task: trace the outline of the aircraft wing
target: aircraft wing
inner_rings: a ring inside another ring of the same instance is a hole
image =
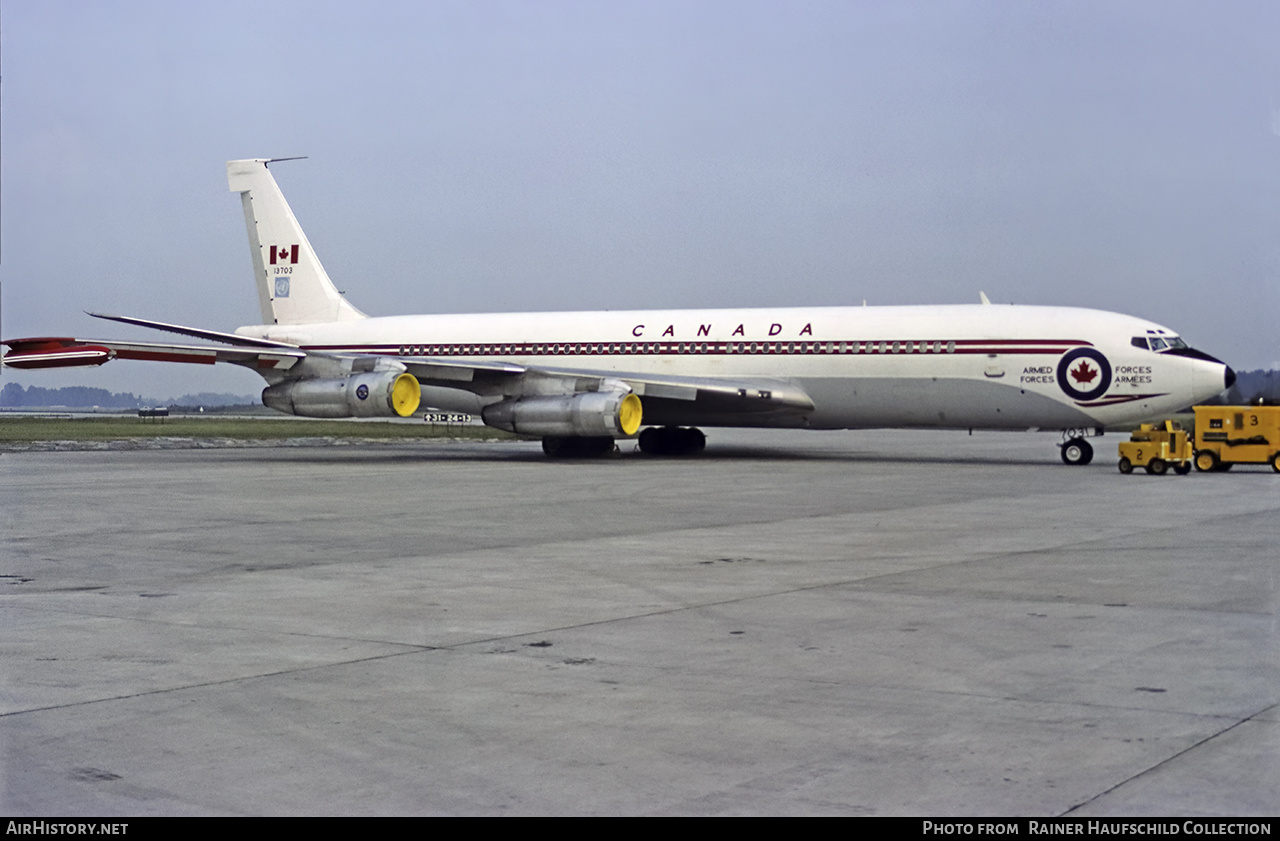
[[[768,416],[776,417],[778,425],[794,426],[794,420],[813,411],[816,404],[798,384],[788,380],[762,377],[693,377],[612,371],[587,371],[538,367],[530,370],[539,375],[562,378],[597,377],[604,381],[622,381],[643,400],[645,424],[674,425],[691,423],[735,425],[734,420],[750,415],[757,426]]]
[[[123,323],[217,342],[258,347],[296,349],[296,346],[288,343],[265,339],[242,336],[238,334],[215,331],[126,316],[87,312],[91,317]]]
[[[199,364],[232,363],[259,370],[271,369],[285,371],[309,356],[340,360],[378,360],[386,357],[355,353],[310,351],[290,344],[182,328],[183,333],[227,342],[226,345],[198,344],[173,344],[65,337],[44,337],[0,340],[11,349],[3,356],[3,364],[8,367],[31,369],[101,365],[113,359],[125,359]],[[526,368],[512,363],[467,360],[404,358],[405,368],[422,380],[443,383],[472,382],[476,373],[521,374]],[[352,370],[365,370],[368,366],[354,362]]]
[[[566,395],[604,391],[630,390],[642,399],[645,424],[670,425],[693,423],[735,425],[750,415],[752,425],[796,426],[800,418],[816,409],[811,397],[792,381],[760,377],[694,377],[608,370],[528,366],[510,362],[414,357],[392,357],[423,384],[466,389],[479,394],[493,394],[505,396]]]
[[[202,339],[211,344],[173,344],[60,337],[46,337],[3,340],[10,350],[3,358],[4,365],[17,368],[45,368],[100,365],[115,358],[197,364],[231,363],[266,373],[275,371],[289,379],[288,371],[308,358],[336,363],[349,372],[370,371],[391,361],[425,385],[460,389],[500,399],[534,395],[566,395],[602,391],[631,390],[644,401],[645,423],[662,425],[698,422],[732,425],[749,415],[753,424],[796,426],[800,417],[814,410],[814,402],[798,385],[787,380],[745,377],[717,378],[525,365],[510,361],[386,355],[334,350],[314,351],[288,343],[123,316],[88,313],[96,317]]]
[[[3,365],[18,368],[45,368],[101,365],[115,358],[207,364],[226,362],[256,369],[286,370],[309,356],[339,359],[384,358],[352,352],[307,350],[295,344],[167,323],[152,320],[90,312],[92,317],[179,334],[221,344],[188,345],[61,337],[24,338],[0,341],[11,348],[3,357]],[[524,373],[525,367],[509,363],[473,360],[465,362],[445,359],[426,359],[415,357],[402,360],[411,372],[426,380],[471,381],[474,370],[512,374]],[[356,364],[352,370],[364,370],[367,366]]]
[[[10,349],[3,358],[4,366],[18,368],[50,368],[100,365],[117,358],[124,359],[209,364],[228,362],[256,369],[287,369],[307,354],[300,349],[283,347],[271,348],[248,344],[220,347],[208,345],[186,345],[59,337],[42,337],[4,340]]]

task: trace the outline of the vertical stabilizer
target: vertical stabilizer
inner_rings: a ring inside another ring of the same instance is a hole
[[[346,301],[330,280],[267,167],[271,159],[229,160],[227,167],[229,190],[241,195],[262,316],[264,324],[295,324],[357,320],[367,316]]]

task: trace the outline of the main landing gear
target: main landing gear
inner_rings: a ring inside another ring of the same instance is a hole
[[[669,426],[647,428],[637,437],[640,451],[649,455],[684,456],[696,454],[705,448],[706,438],[701,429]],[[542,447],[545,454],[552,458],[595,458],[613,453],[616,449],[616,442],[612,437],[578,436],[547,436],[542,439]]]
[[[556,436],[549,436],[542,439],[542,447],[545,454],[553,458],[589,458],[602,456],[614,452],[615,448],[614,439],[610,437]]]
[[[706,438],[703,432],[697,428],[668,426],[666,427],[649,427],[639,434],[638,443],[641,452],[651,455],[660,455],[683,456],[699,453],[705,448]]]
[[[1061,458],[1066,465],[1086,465],[1090,463],[1094,454],[1093,448],[1084,437],[1070,437],[1061,446]]]

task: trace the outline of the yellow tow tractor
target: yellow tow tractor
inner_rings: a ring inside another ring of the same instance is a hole
[[[1280,406],[1195,406],[1195,464],[1199,471],[1226,471],[1235,463],[1270,464],[1274,471],[1280,472]]]
[[[1185,475],[1191,471],[1193,452],[1188,435],[1177,421],[1167,420],[1159,424],[1144,423],[1132,433],[1129,441],[1120,443],[1118,469],[1123,474],[1130,474],[1135,467],[1144,467],[1149,474],[1164,475],[1171,466],[1178,475]]]

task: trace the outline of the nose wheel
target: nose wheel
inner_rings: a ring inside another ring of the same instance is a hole
[[[1088,465],[1092,460],[1094,452],[1093,448],[1085,439],[1076,437],[1070,439],[1061,445],[1061,457],[1063,462],[1068,465]]]

